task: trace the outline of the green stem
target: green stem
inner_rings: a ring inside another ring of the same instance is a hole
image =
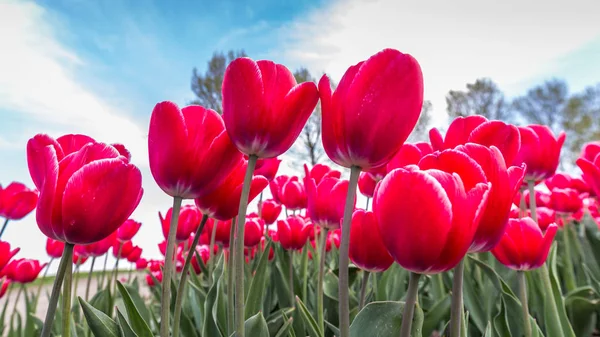
[[[562,232],[563,246],[564,252],[562,253],[565,269],[564,271],[565,285],[567,293],[573,290],[577,287],[576,282],[574,276],[574,270],[571,252],[571,245],[569,231],[569,226],[571,225],[566,222],[567,220],[565,216],[563,219],[564,225],[561,231]]]
[[[63,333],[61,337],[70,337],[71,300],[72,284],[72,274],[73,268],[72,263],[68,263],[65,273],[64,277],[63,290],[62,319]]]
[[[214,283],[213,282],[214,259],[214,248],[216,237],[216,233],[218,222],[219,221],[215,220],[213,222],[213,228],[212,228],[210,241],[209,252],[208,277],[210,284]]]
[[[119,245],[116,258],[115,266],[113,272],[113,278],[112,276],[113,282],[113,287],[112,291],[113,297],[113,301],[116,297],[117,289],[118,268],[120,258],[122,251],[123,243],[119,242]]]
[[[544,263],[539,269],[542,279],[542,284],[544,296],[544,305],[550,308],[549,315],[545,321],[546,325],[546,331],[553,331],[562,332],[563,330],[561,324],[557,305],[554,299],[554,294],[551,282],[548,268],[547,263]]]
[[[182,270],[181,277],[179,283],[176,297],[174,317],[173,332],[172,336],[177,337],[179,332],[181,313],[182,306],[185,295],[185,287],[187,283],[188,271],[202,232],[206,223],[208,219],[208,215],[204,214],[202,218],[200,225],[197,230],[195,234],[193,242],[187,253],[185,263]]]
[[[418,291],[418,285],[421,274],[415,273],[410,273],[409,284],[406,297],[404,309],[402,320],[401,331],[400,337],[410,337],[415,305],[417,299]]]
[[[450,337],[461,337],[461,322],[463,310],[463,286],[464,264],[464,259],[454,268],[453,284],[452,293],[451,316],[451,321],[450,326],[451,332]]]
[[[86,302],[87,302],[89,297],[89,293],[91,282],[93,271],[96,259],[96,256],[93,256],[92,259],[91,264],[90,271],[88,275],[86,288],[85,297]]]
[[[366,199],[366,203],[365,210],[368,211],[370,202],[370,197],[367,197]]]
[[[244,326],[245,322],[244,309],[245,301],[244,290],[244,233],[247,208],[251,183],[258,156],[254,155],[250,155],[248,160],[247,167],[242,190],[238,214],[238,221],[235,240],[234,254],[236,262],[234,266],[235,274],[235,325],[236,337],[244,337],[245,333]]]
[[[37,305],[39,301],[40,293],[41,295],[41,290],[44,284],[44,282],[40,282],[40,283],[37,289],[35,299],[35,306],[37,309]],[[43,279],[46,279],[48,273],[51,265],[54,259],[52,257],[46,266],[43,276]]]
[[[535,192],[534,186],[535,188],[535,183],[532,179],[527,181],[529,192],[530,204],[531,218],[537,223],[538,221],[537,216]]]
[[[234,309],[235,305],[234,300],[234,269],[235,261],[233,253],[231,250],[234,242],[237,218],[233,218],[230,229],[229,246],[229,251],[227,265],[227,274],[228,280],[227,287],[228,285],[227,293],[228,305],[227,309],[228,317],[228,331],[227,335],[230,336],[234,333],[235,327],[235,313]]]
[[[525,193],[526,188],[522,186],[520,189],[519,211],[519,218],[521,218],[525,217],[527,209],[527,207],[525,197]]]
[[[1,230],[0,231],[0,238],[1,238],[6,228],[9,221],[9,220],[7,217],[4,222]]]
[[[130,263],[130,267],[129,268],[127,281],[128,283],[131,282],[133,272],[134,264],[132,263]]]
[[[444,285],[442,273],[436,273],[438,274],[431,275],[432,288],[432,292],[435,298],[437,299],[441,299],[446,293],[445,285]]]
[[[525,337],[532,337],[532,330],[530,321],[529,316],[528,302],[527,293],[527,289],[525,275],[524,271],[517,271],[517,276],[519,288],[519,298],[521,302],[523,310],[523,316],[525,331]]]
[[[340,337],[349,337],[350,321],[349,296],[349,277],[348,273],[349,259],[349,242],[351,221],[354,208],[358,178],[361,170],[358,166],[351,166],[350,178],[345,205],[342,227],[342,235],[339,253],[339,313]]]
[[[107,267],[108,257],[109,257],[109,253],[107,252],[105,255],[104,263],[103,265],[103,269],[100,277],[99,288],[97,289],[103,289],[105,278],[106,271]]]
[[[361,288],[360,295],[359,308],[359,312],[363,308],[365,304],[366,296],[369,280],[370,273],[366,270],[362,272],[364,273]]]
[[[76,264],[74,276],[74,291],[72,290],[76,297],[79,283],[80,269],[82,257],[79,257]],[[72,306],[74,304],[73,302]]]
[[[72,257],[74,245],[72,244],[66,243],[63,252],[53,286],[43,327],[41,337],[48,337],[50,336],[57,307],[58,301],[60,294],[60,289],[62,285],[67,267],[72,265]]]
[[[302,276],[302,299],[304,303],[307,303],[308,295],[308,247],[309,243],[306,243],[304,250],[303,248],[301,264]]]
[[[317,285],[318,288],[317,293],[317,306],[318,326],[322,335],[323,335],[325,331],[324,320],[324,301],[323,294],[325,266],[326,256],[326,244],[328,229],[329,228],[323,227],[321,233],[320,238],[316,237],[319,241],[320,246],[318,255],[319,257],[318,284]]]
[[[293,259],[294,251],[289,249],[288,254],[289,262],[288,269],[288,279],[290,290],[290,303],[292,307],[295,307],[295,301],[294,280],[294,272]]]
[[[173,277],[174,267],[175,240],[179,217],[182,201],[182,197],[173,197],[172,217],[170,221],[170,226],[167,241],[166,253],[162,286],[161,307],[160,337],[169,337],[170,316],[171,290],[171,281]]]
[[[17,313],[17,306],[21,296],[24,290],[24,288],[25,287],[21,286],[18,291],[15,300],[13,307],[13,310],[11,315],[10,322],[11,326],[12,326],[15,314]]]

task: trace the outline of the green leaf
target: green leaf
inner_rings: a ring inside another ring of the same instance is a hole
[[[218,282],[214,282],[206,296],[204,304],[204,314],[203,331],[202,336],[209,336],[214,337],[221,336],[221,337],[225,336],[226,332],[219,327],[212,314],[212,310],[215,305],[217,298]],[[213,272],[213,275],[222,275],[218,277],[222,279],[223,271],[223,266],[224,260],[223,255],[219,260],[215,269]]]
[[[404,304],[403,302],[388,301],[386,302],[372,302],[365,306],[355,318],[350,327],[350,337],[362,337],[366,336],[373,337],[397,337],[401,329]]]
[[[597,312],[600,308],[600,300],[597,293],[590,287],[581,287],[568,294],[565,300],[565,305],[570,315],[570,319],[575,333],[578,337],[591,336],[595,328],[597,321]]]
[[[150,325],[150,313],[144,302],[144,301],[139,293],[139,289],[129,284],[125,284],[124,286],[126,290],[127,289],[130,296],[136,308],[138,308],[139,312],[141,316],[148,325]]]
[[[84,301],[80,296],[78,299],[82,308],[84,315],[89,326],[94,336],[99,337],[120,337],[119,328],[118,324],[105,314],[101,311],[95,308],[88,303]]]
[[[256,271],[250,285],[246,299],[245,306],[245,317],[247,319],[261,310],[265,292],[265,285],[267,282],[268,276],[267,269],[269,252],[272,242],[269,240],[264,250],[266,252],[261,255]]]
[[[244,325],[245,331],[246,336],[259,337],[269,337],[268,327],[264,317],[260,311],[259,313],[253,316],[246,320]]]
[[[484,332],[484,333],[483,337],[493,337],[492,334],[492,327],[490,322],[488,322],[488,323]]]
[[[103,289],[98,292],[93,296],[89,302],[89,304],[106,314],[109,315],[111,310],[111,303],[112,301],[110,291],[107,289]]]
[[[117,319],[119,326],[119,330],[121,334],[122,337],[138,337],[138,336],[132,329],[119,309],[117,309]]]
[[[324,337],[320,333],[315,319],[314,319],[305,305],[297,295],[296,300],[298,310],[300,314],[311,337]]]
[[[214,321],[217,325],[224,335],[227,328],[227,299],[225,295],[224,288],[225,288],[224,281],[225,279],[223,271],[218,277],[216,281],[216,294],[215,303],[212,308],[212,316]]]
[[[560,290],[560,287],[557,274],[556,259],[556,242],[551,249],[547,262],[549,269],[550,278],[552,289],[553,294],[552,294],[557,307],[561,325],[563,330],[563,335],[567,337],[575,337],[575,334],[569,321],[566,312],[562,294]],[[547,297],[550,294],[546,294]]]
[[[122,282],[117,281],[117,286],[122,298],[126,309],[127,317],[132,328],[136,333],[140,337],[154,337],[153,334],[145,320],[142,318],[139,311],[136,307],[129,293],[125,287],[120,283]]]
[[[276,337],[282,337],[287,336],[287,335],[291,329],[293,320],[293,318],[289,318],[283,325],[279,330],[275,336]]]
[[[447,321],[450,315],[451,303],[451,298],[450,294],[446,293],[446,295],[432,306],[425,314],[423,325],[423,336],[431,336],[434,330],[439,326],[441,322]]]

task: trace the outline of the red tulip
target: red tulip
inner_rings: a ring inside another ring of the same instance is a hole
[[[545,262],[553,240],[557,230],[557,226],[553,224],[549,226],[544,236],[538,225],[529,217],[518,219],[510,219],[506,231],[498,245],[491,251],[497,260],[509,268],[516,270],[529,270],[538,268]]]
[[[220,243],[225,247],[229,247],[230,232],[232,221],[228,220],[226,221],[215,221],[213,225],[213,223],[208,224],[207,232],[212,234],[213,226],[217,226],[215,234],[215,242]]]
[[[47,265],[46,263],[42,264],[37,260],[29,259],[19,259],[17,260],[13,260],[7,267],[7,277],[12,281],[22,284],[27,284],[33,282],[38,276],[41,270]]]
[[[149,263],[148,262],[147,260],[143,258],[139,258],[136,262],[135,260],[136,268],[136,270],[142,270],[147,268]]]
[[[282,206],[271,199],[261,202],[261,217],[265,222],[265,224],[269,225],[275,223],[281,212]]]
[[[20,250],[20,248],[16,248],[12,250],[11,251],[11,247],[9,243],[5,241],[0,241],[0,272],[7,266],[9,262]]]
[[[335,229],[337,230],[329,231],[328,234],[328,241],[329,241],[338,249],[339,249],[341,240],[341,229]]]
[[[132,164],[113,147],[107,144],[91,141],[79,148],[71,146],[74,139],[81,138],[76,135],[66,135],[55,140],[47,135],[40,134],[29,140],[27,148],[29,171],[36,187],[41,191],[37,206],[36,216],[38,226],[47,237],[74,244],[88,244],[104,239],[117,229],[132,213],[138,205],[143,193],[140,170]]]
[[[415,144],[405,143],[389,162],[386,167],[387,171],[391,171],[396,168],[400,168],[405,167],[409,165],[417,165],[422,158],[427,155],[432,153],[433,151],[431,147],[428,143],[419,143]],[[384,177],[382,175],[381,179]]]
[[[313,179],[317,185],[321,182],[323,178],[330,177],[340,179],[341,177],[341,172],[333,169],[326,165],[322,164],[317,164],[312,167],[309,172],[307,169],[307,165],[305,163],[305,172],[306,176]]]
[[[73,264],[77,266],[77,265],[81,265],[85,263],[88,260],[89,256],[86,250],[85,246],[76,245],[73,253],[72,260]]]
[[[472,143],[468,143],[463,146],[458,146],[456,149],[465,153],[479,164],[484,172],[488,181],[491,185],[488,196],[488,200],[470,249],[470,252],[485,252],[491,250],[500,240],[505,230],[508,220],[510,211],[514,197],[522,183],[525,171],[525,167],[518,167],[514,166],[507,168],[503,156],[495,146],[487,147]]]
[[[30,213],[35,208],[38,198],[38,191],[28,189],[23,183],[13,182],[3,189],[0,184],[0,216],[12,220],[20,220]]]
[[[117,233],[117,239],[121,242],[125,242],[131,240],[137,233],[141,227],[142,224],[132,219],[128,219],[118,228]]]
[[[394,260],[385,247],[381,235],[375,214],[358,208],[353,214],[350,232],[349,255],[350,260],[361,269],[373,272],[381,272],[386,270],[390,267]]]
[[[128,254],[126,258],[127,258],[128,262],[132,263],[136,263],[141,257],[142,252],[142,248],[138,246],[134,246],[129,254]]]
[[[468,143],[474,143],[489,147],[494,146],[498,148],[502,154],[507,167],[513,163],[520,149],[521,143],[521,137],[517,127],[497,120],[489,121],[484,116],[474,115],[466,117],[459,117],[453,120],[447,132],[444,140],[437,129],[432,129],[429,134],[431,143],[434,150],[439,150],[450,149]],[[520,162],[515,166],[520,166]]]
[[[553,188],[551,196],[551,203],[552,207],[557,213],[566,214],[570,214],[578,212],[583,206],[583,203],[577,190],[569,188],[564,189],[558,188]]]
[[[201,217],[202,215],[196,206],[192,205],[185,205],[181,207],[178,222],[176,236],[176,241],[179,243],[189,239],[190,235],[196,231],[200,223]],[[161,212],[158,213],[162,225],[162,229],[164,237],[167,238],[170,226],[172,215],[172,207],[167,212],[165,217],[162,216]]]
[[[554,175],[559,163],[560,152],[566,136],[563,131],[556,138],[548,126],[541,125],[532,125],[525,127],[519,127],[521,139],[521,147],[513,162],[514,165],[520,165],[524,162],[527,166],[527,171],[525,177],[526,182],[531,180],[538,182]]]
[[[98,257],[108,253],[109,250],[112,246],[117,244],[117,230],[110,235],[104,239],[94,243],[86,246],[88,254],[92,256]]]
[[[209,193],[220,184],[234,166],[238,164],[242,157],[231,141],[227,133],[222,119],[215,111],[194,105],[186,107],[180,110],[178,106],[171,102],[166,101],[157,104],[152,113],[149,130],[148,143],[150,169],[155,181],[164,192],[173,197],[181,197],[185,199],[193,199]]]
[[[348,189],[349,181],[331,177],[324,177],[319,184],[315,184],[315,179],[311,178],[306,165],[304,166],[306,175],[304,179],[304,183],[306,190],[308,204],[307,213],[315,224],[321,226],[328,228],[339,228],[344,211],[345,200]]]
[[[278,192],[281,203],[289,210],[299,210],[307,207],[307,197],[304,185],[300,182],[298,177],[294,176],[289,179],[281,186],[281,190]]]
[[[447,150],[445,156],[455,157],[455,162],[465,166],[461,172],[452,174],[435,169],[427,170],[420,170],[413,166],[393,170],[376,187],[373,208],[376,215],[384,244],[389,252],[400,265],[412,272],[432,274],[453,269],[465,255],[471,245],[488,198],[489,185],[473,181],[472,175],[477,171],[477,164],[458,151]]]
[[[271,158],[267,159],[261,159],[257,160],[254,172],[254,176],[262,176],[266,178],[269,182],[274,179],[280,166],[281,160],[277,158]]]
[[[225,221],[238,216],[239,208],[245,174],[248,162],[244,161],[234,169],[222,182],[219,186],[210,193],[195,199],[195,203],[202,212],[215,219]],[[262,190],[268,186],[268,180],[262,176],[253,176],[250,187],[249,202],[259,195]]]
[[[596,157],[600,152],[600,141],[593,141],[587,143],[582,147],[582,151],[580,155],[580,157],[585,159],[593,163]]]
[[[328,77],[324,74],[319,83],[319,93],[321,98],[322,116],[322,138],[325,151],[334,162],[345,167],[357,166],[365,170],[385,165],[400,148],[415,126],[419,117],[423,100],[423,79],[420,67],[416,60],[411,56],[392,49],[386,49],[348,69],[333,94]]]
[[[244,235],[244,247],[254,247],[259,244],[264,232],[264,225],[265,225],[264,221],[256,216],[248,216],[246,219]]]
[[[148,286],[152,287],[156,285],[155,280],[155,279],[160,283],[162,283],[163,275],[162,276],[162,271],[158,271],[154,272],[151,272],[151,274],[146,275],[146,281],[148,285]]]
[[[297,85],[294,76],[285,66],[269,61],[263,60],[256,62],[248,58],[238,58],[229,64],[225,72],[222,85],[222,93],[223,119],[230,137],[239,150],[247,155],[255,155],[261,158],[272,158],[284,153],[291,147],[299,135],[316,105],[318,100],[318,94],[316,86],[313,82],[305,82]]]
[[[594,195],[600,195],[600,156],[597,155],[595,159],[590,160],[585,157],[581,157],[576,160],[576,163],[579,167],[583,173],[581,178],[592,188]]]
[[[277,234],[279,241],[282,247],[287,250],[301,250],[306,243],[310,232],[313,228],[311,226],[307,226],[303,219],[297,216],[291,216],[284,220],[278,220],[277,225],[278,229]]]
[[[62,256],[65,245],[64,242],[59,241],[51,239],[52,238],[47,238],[46,245],[46,251],[49,257],[54,258],[61,258]]]
[[[545,207],[538,207],[536,210],[537,215],[538,225],[542,231],[546,231],[550,225],[556,222],[556,214],[555,210]],[[529,210],[528,211],[526,215],[528,216],[532,216]]]
[[[164,261],[162,260],[152,260],[148,261],[148,269],[152,272],[161,272],[164,265]]]
[[[369,198],[372,198],[374,193],[375,187],[378,181],[375,178],[371,173],[367,172],[361,172],[358,181],[358,188],[360,192],[360,193]]]
[[[0,281],[2,284],[0,288],[0,299],[3,298],[7,291],[11,283],[11,281],[7,279],[4,279]]]
[[[132,252],[134,247],[131,241],[128,241],[124,243],[119,243],[121,242],[116,241],[112,247],[113,256],[116,258],[121,259],[127,258]]]
[[[208,262],[210,255],[210,249],[208,246],[202,245],[203,246],[198,246],[196,247],[196,251],[202,260],[205,266]],[[196,254],[194,254],[193,258],[192,256],[191,264],[196,274],[200,274],[201,272],[201,268],[198,260]]]
[[[567,189],[567,188],[574,189],[578,191],[578,193],[591,193],[593,192],[589,185],[581,178],[577,177],[573,177],[568,174],[564,173],[556,173],[555,175],[543,181],[550,191],[554,188]]]
[[[535,193],[536,207],[551,207],[551,196],[549,193],[535,189]],[[523,197],[527,208],[530,208],[530,197],[529,190],[524,190]],[[520,207],[521,197],[521,193],[516,193],[512,203]]]

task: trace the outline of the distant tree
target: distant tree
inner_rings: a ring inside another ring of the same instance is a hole
[[[224,74],[227,67],[230,62],[239,57],[247,56],[243,50],[237,51],[230,50],[226,54],[222,52],[214,52],[212,58],[208,61],[206,73],[202,74],[194,67],[191,82],[191,88],[197,98],[191,104],[198,104],[206,108],[212,109],[216,111],[220,114],[222,113],[222,100],[221,91]]]
[[[431,118],[432,103],[426,99],[423,104],[420,116],[415,127],[410,135],[408,139],[409,142],[413,142],[428,141],[428,134],[430,126]]]
[[[514,99],[512,105],[512,110],[522,118],[529,124],[542,124],[548,126],[556,132],[561,128],[565,115],[566,110],[570,100],[569,96],[568,87],[565,81],[557,79],[552,79],[529,90],[526,95]]]
[[[323,158],[324,152],[321,140],[321,107],[319,102],[309,118],[298,138],[295,145],[292,149],[292,153],[296,156],[303,162],[309,162],[313,166],[318,163]],[[316,81],[311,75],[307,68],[301,68],[294,72],[294,76],[297,82],[300,83],[310,81]]]
[[[456,91],[452,90],[446,95],[447,111],[451,118],[462,116],[463,117],[477,114],[482,115],[489,119],[498,120],[507,120],[509,116],[509,109],[502,92],[492,80],[487,78],[481,78],[472,83],[466,85],[467,91]]]
[[[564,130],[567,134],[566,146],[571,155],[570,159],[574,159],[580,153],[582,145],[587,142],[594,140],[600,140],[600,83],[585,89],[582,93],[572,95],[564,106],[561,116],[560,128]]]

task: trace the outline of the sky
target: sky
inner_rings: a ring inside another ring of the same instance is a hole
[[[19,180],[34,187],[27,169],[25,147],[28,139],[38,133],[46,133],[56,137],[68,133],[84,133],[104,142],[125,144],[133,154],[133,162],[142,169],[145,193],[140,206],[132,216],[144,224],[134,243],[143,247],[145,257],[160,257],[156,244],[163,239],[157,212],[166,212],[172,202],[154,183],[148,167],[147,134],[151,110],[158,101],[170,100],[183,107],[194,98],[190,85],[192,70],[196,66],[201,73],[213,52],[244,49],[253,59],[269,59],[295,69],[306,66],[316,77],[325,73],[337,82],[348,67],[385,48],[394,48],[414,56],[423,68],[426,98],[433,103],[433,126],[443,128],[448,122],[445,117],[445,95],[450,90],[459,90],[480,77],[491,77],[509,97],[523,94],[529,88],[551,78],[565,79],[573,93],[600,81],[600,3],[596,0],[546,1],[479,1],[475,0],[439,1],[359,0],[264,0],[182,1],[178,2],[109,0],[89,1],[79,0],[25,1],[1,0],[0,6],[0,185]],[[32,214],[21,221],[10,223],[2,239],[22,248],[18,256],[46,260],[43,236],[38,229]],[[283,172],[300,171],[288,165],[282,168]]]

